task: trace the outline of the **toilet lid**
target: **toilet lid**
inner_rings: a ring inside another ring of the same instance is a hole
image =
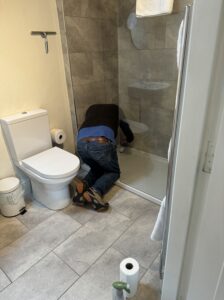
[[[68,152],[57,147],[52,148],[26,159],[22,160],[22,164],[28,169],[41,176],[45,178],[61,178],[69,176],[75,173],[79,168],[80,162],[78,157]]]

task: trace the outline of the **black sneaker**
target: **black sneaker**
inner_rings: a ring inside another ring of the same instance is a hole
[[[108,210],[109,206],[109,203],[103,203],[101,196],[92,188],[89,188],[87,191],[88,194],[91,200],[91,201],[90,205],[91,203],[92,208],[98,212],[102,212]],[[85,198],[84,200],[86,201]]]

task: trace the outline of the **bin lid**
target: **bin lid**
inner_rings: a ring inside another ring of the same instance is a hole
[[[9,178],[1,179],[0,182],[0,193],[8,193],[15,190],[19,185],[20,182],[18,178],[14,177],[7,177]]]

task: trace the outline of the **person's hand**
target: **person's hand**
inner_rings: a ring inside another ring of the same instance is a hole
[[[128,144],[127,140],[125,136],[121,136],[120,141],[120,145],[124,147],[127,147],[128,145]]]

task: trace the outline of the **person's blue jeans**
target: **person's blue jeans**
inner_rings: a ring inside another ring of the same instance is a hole
[[[90,188],[92,187],[102,196],[110,189],[115,182],[120,176],[120,171],[117,154],[116,148],[116,144],[110,142],[103,144],[98,142],[94,142],[78,141],[77,148],[78,154],[85,164],[86,163],[91,169],[87,175],[84,179]]]

